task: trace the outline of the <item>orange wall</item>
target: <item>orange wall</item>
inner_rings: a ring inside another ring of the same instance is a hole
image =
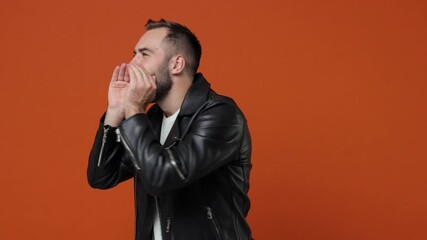
[[[130,181],[108,191],[90,190],[85,175],[88,155],[99,118],[105,108],[108,82],[114,65],[129,61],[135,43],[144,31],[143,26],[148,18],[165,18],[185,23],[199,36],[204,48],[201,70],[218,92],[232,96],[247,115],[254,142],[252,185],[250,195],[254,204],[249,216],[255,239],[427,239],[427,139],[427,26],[427,2],[419,0],[381,1],[356,0],[346,1],[225,0],[205,1],[68,0],[62,1],[2,0],[0,5],[1,153],[0,239],[133,239],[133,202],[132,185]]]

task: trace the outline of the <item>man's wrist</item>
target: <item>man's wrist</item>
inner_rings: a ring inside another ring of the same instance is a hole
[[[146,108],[145,106],[131,105],[130,105],[125,108],[125,119],[127,119],[132,116],[136,114],[142,113],[145,114],[146,112]]]
[[[106,116],[105,117],[104,121],[104,125],[109,125],[113,127],[117,127],[121,123],[124,118],[124,115],[123,110],[118,109],[114,108],[107,108]]]

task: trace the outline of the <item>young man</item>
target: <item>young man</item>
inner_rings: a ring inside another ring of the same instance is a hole
[[[163,20],[157,21],[149,20],[146,25],[146,32],[137,43],[132,62],[115,67],[109,88],[107,110],[101,120],[89,158],[88,171],[88,181],[93,188],[109,189],[133,177],[135,189],[136,240],[203,240],[234,239],[245,240],[252,239],[250,229],[245,219],[251,206],[248,197],[251,149],[250,137],[246,121],[242,113],[231,98],[216,94],[202,75],[197,72],[201,55],[201,46],[195,35],[186,26]],[[152,102],[156,103],[147,111],[147,106]]]

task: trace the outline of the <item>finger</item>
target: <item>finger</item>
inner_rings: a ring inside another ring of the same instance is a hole
[[[126,68],[126,63],[125,65],[124,63],[120,65],[120,69],[118,77],[118,81],[124,81],[125,70]]]
[[[139,89],[141,88],[145,89],[147,86],[145,82],[141,72],[134,66],[130,66],[129,68],[131,69],[134,75],[133,85],[137,88]]]
[[[147,88],[151,88],[152,86],[152,85],[149,79],[149,75],[147,71],[142,67],[140,67],[136,65],[132,65],[135,70],[135,71],[139,77],[140,80],[141,78],[141,83],[143,83]]]
[[[151,75],[153,76],[150,76],[150,81],[153,87],[154,85],[154,88],[157,88],[157,77],[155,75]]]
[[[124,81],[128,83],[130,82],[129,68],[127,66],[125,70]]]
[[[134,86],[137,82],[138,81],[137,76],[135,72],[134,68],[133,68],[130,66],[128,66],[127,69],[128,69],[129,77],[129,81],[131,86]]]
[[[114,70],[112,75],[111,82],[114,82],[118,80],[119,70],[120,67],[118,66],[116,66]]]
[[[143,75],[145,79],[147,84],[154,86],[158,85],[156,83],[157,78],[156,75],[152,74],[151,74],[143,67],[135,66]]]
[[[130,64],[129,66],[132,70],[135,75],[135,84],[140,85],[144,85],[146,84],[142,73],[137,67],[137,66]]]
[[[144,70],[146,75],[145,74],[146,78],[146,82],[150,88],[155,89],[157,86],[157,82],[156,84],[157,77],[154,75],[149,74],[146,70]]]

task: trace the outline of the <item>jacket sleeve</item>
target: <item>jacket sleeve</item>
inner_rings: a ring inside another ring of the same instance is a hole
[[[89,185],[94,188],[105,189],[111,188],[122,182],[134,176],[134,166],[124,161],[126,154],[124,154],[123,147],[116,141],[117,137],[115,131],[116,128],[111,127],[105,128],[103,123],[104,115],[101,119],[100,123],[89,158],[87,174]]]
[[[243,129],[245,125],[243,117],[237,107],[228,103],[214,103],[209,105],[196,116],[188,132],[182,138],[179,142],[169,149],[164,148],[156,139],[146,114],[137,114],[126,120],[119,127],[122,142],[126,150],[130,152],[137,173],[137,177],[141,178],[142,182],[150,194],[156,195],[181,188],[204,176],[229,162],[237,156],[242,142]]]

